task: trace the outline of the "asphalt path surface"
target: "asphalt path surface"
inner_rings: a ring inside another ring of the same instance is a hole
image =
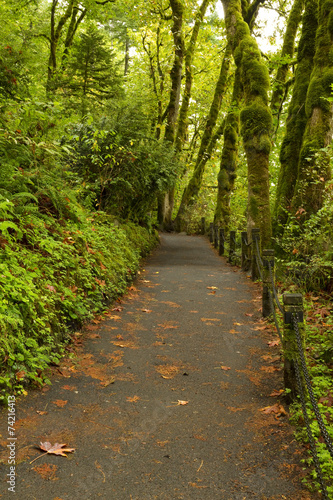
[[[15,447],[15,493],[8,491],[8,433],[5,410],[1,415],[1,498],[17,498],[21,500],[109,499],[114,500],[191,499],[214,500],[277,499],[299,500],[316,498],[301,487],[302,469],[300,463],[303,452],[296,443],[283,400],[271,395],[282,389],[281,362],[275,332],[260,319],[260,287],[237,268],[231,266],[213,250],[205,238],[174,234],[162,234],[160,247],[146,260],[144,268],[126,296],[113,305],[103,321],[92,322],[83,333],[77,332],[72,354],[53,370],[52,386],[29,392],[28,396],[16,402]],[[65,457],[42,453],[37,445],[46,442],[65,444],[74,450]]]

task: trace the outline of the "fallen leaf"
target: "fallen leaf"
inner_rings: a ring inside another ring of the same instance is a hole
[[[128,397],[126,398],[128,402],[136,402],[141,399],[139,398],[141,397],[134,395],[136,396],[130,397]]]
[[[271,394],[268,396],[273,397],[278,397],[283,394],[284,390],[285,389],[281,389],[279,390],[273,390]]]
[[[271,341],[267,343],[269,347],[274,347],[279,345],[280,344],[280,340],[274,340],[276,341]]]
[[[253,316],[253,313],[245,313],[246,316],[251,317]]]
[[[261,409],[259,410],[262,412],[266,414],[276,414],[277,416],[286,415],[287,415],[287,413],[282,405],[281,405],[277,403],[276,404],[272,406],[268,406]]]
[[[64,407],[67,403],[69,401],[65,400],[57,400],[53,402],[56,406],[60,407]]]
[[[216,291],[211,291],[213,292],[209,292],[208,295],[215,295],[216,293]]]
[[[231,368],[226,366],[221,366],[220,368],[225,371],[231,370]]]
[[[280,369],[273,366],[262,366],[260,369],[260,370],[268,373],[272,373],[279,370]]]
[[[189,402],[190,401],[178,400],[177,405],[187,405]]]
[[[217,290],[218,288],[219,287],[212,286],[208,286],[205,288],[212,290]]]
[[[49,413],[46,411],[38,411],[37,409],[36,413],[40,415],[46,415]]]
[[[220,321],[220,319],[218,318],[201,318],[201,321],[205,322],[210,321],[208,322],[215,321]]]
[[[142,312],[149,313],[153,312],[151,311],[153,310],[145,309],[146,308],[142,309]]]
[[[56,443],[53,445],[49,442],[40,442],[40,446],[39,447],[41,450],[47,452],[42,455],[39,456],[29,463],[31,464],[36,460],[45,455],[46,454],[52,454],[67,457],[66,453],[74,452],[76,450],[73,448],[63,448],[68,445],[66,444],[67,443],[63,444]]]
[[[106,381],[103,381],[100,383],[102,387],[105,387],[103,388],[107,387],[115,382],[116,379],[114,377]]]

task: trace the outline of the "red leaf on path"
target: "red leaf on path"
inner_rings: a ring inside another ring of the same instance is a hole
[[[73,448],[63,448],[68,445],[66,444],[67,443],[63,444],[56,443],[52,446],[50,442],[41,442],[40,445],[40,449],[44,451],[49,454],[61,455],[62,456],[68,456],[64,453],[74,452],[76,450]]]

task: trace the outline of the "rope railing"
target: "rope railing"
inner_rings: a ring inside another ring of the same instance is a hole
[[[251,279],[262,281],[262,312],[264,317],[271,316],[273,320],[282,345],[284,360],[284,380],[286,391],[286,398],[288,402],[300,399],[305,424],[317,478],[324,500],[329,499],[316,447],[316,443],[312,433],[310,419],[307,409],[307,401],[311,404],[322,438],[333,461],[333,444],[322,416],[313,391],[310,375],[307,366],[305,356],[304,336],[303,301],[301,294],[283,294],[283,304],[281,303],[275,282],[274,269],[274,251],[270,249],[260,250],[260,230],[256,228],[251,230],[251,240],[249,241],[247,230],[241,233],[241,268],[247,272],[251,267]],[[215,232],[213,223],[212,240],[215,248],[219,247],[219,254],[224,256],[227,239],[225,230],[221,228]],[[229,246],[229,263],[235,263],[235,259],[237,244],[236,231],[230,231]],[[282,318],[277,318],[276,309],[281,313]],[[283,322],[283,329],[280,327]]]

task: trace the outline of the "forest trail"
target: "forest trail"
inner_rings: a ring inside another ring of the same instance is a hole
[[[31,393],[16,404],[17,469],[16,494],[20,500],[110,499],[115,500],[185,499],[222,500],[274,499],[303,500],[317,497],[301,488],[301,456],[282,406],[279,413],[262,409],[282,404],[270,393],[283,387],[276,336],[260,319],[260,299],[257,285],[251,283],[241,271],[225,263],[210,246],[206,238],[163,233],[160,246],[146,262],[146,266],[126,297],[117,302],[104,321],[90,324],[82,337],[77,335],[77,358],[64,360],[53,375],[52,386]],[[8,450],[6,446],[7,426],[3,417],[1,427],[1,471],[0,493],[3,498],[11,498],[6,481]],[[76,451],[66,457],[45,455],[30,464],[41,452],[36,447],[41,442],[65,443]]]

